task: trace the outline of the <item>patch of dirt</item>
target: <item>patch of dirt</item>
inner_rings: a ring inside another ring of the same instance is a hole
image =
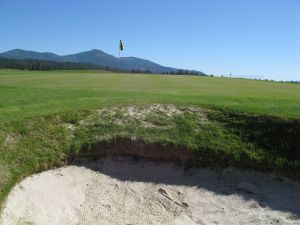
[[[177,146],[171,146],[170,144],[152,143],[146,143],[141,140],[120,138],[113,141],[101,142],[97,144],[92,147],[92,151],[87,151],[85,148],[72,159],[85,158],[91,158],[98,159],[102,157],[113,156],[128,156],[133,157],[137,159],[144,159],[156,161],[161,161],[176,162],[180,164],[184,164],[192,160],[196,160],[198,159],[195,153],[183,147]]]
[[[6,135],[6,136],[4,140],[4,145],[7,147],[12,148],[16,146],[19,139],[19,137],[15,134],[9,133],[7,134]]]
[[[159,116],[161,121],[172,118],[176,116],[181,115],[188,112],[193,114],[197,116],[198,120],[203,122],[209,122],[206,116],[207,110],[197,107],[178,107],[173,105],[167,104],[154,104],[152,105],[143,106],[141,105],[126,106],[114,107],[110,107],[96,110],[95,113],[80,121],[80,125],[89,125],[101,122],[107,122],[109,121],[114,123],[117,125],[124,125],[132,123],[137,123],[145,127],[156,127],[160,125],[153,123],[146,118],[153,116]]]

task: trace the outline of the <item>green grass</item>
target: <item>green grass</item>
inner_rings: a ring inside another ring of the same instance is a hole
[[[170,76],[119,74],[97,71],[62,71],[34,72],[10,70],[0,70],[0,207],[14,183],[33,173],[62,165],[72,157],[78,157],[82,153],[93,153],[99,143],[112,143],[125,141],[142,142],[147,146],[155,145],[168,146],[170,151],[177,148],[192,152],[195,156],[193,164],[232,166],[270,171],[296,179],[300,179],[300,85],[294,84],[238,79],[185,76]],[[125,115],[130,104],[138,113],[148,111],[150,105],[155,103],[167,104],[182,112],[170,116],[158,110],[148,112],[143,118]],[[98,112],[99,108],[107,110]]]
[[[288,118],[300,118],[300,85],[296,84],[280,83],[240,79],[217,78],[189,76],[134,75],[132,74],[119,74],[95,71],[61,71],[39,72],[8,70],[0,70],[0,120],[12,120],[16,118],[23,118],[49,114],[57,112],[71,111],[75,109],[89,109],[110,104],[133,103],[159,103],[190,104],[203,106],[225,110],[277,116]]]

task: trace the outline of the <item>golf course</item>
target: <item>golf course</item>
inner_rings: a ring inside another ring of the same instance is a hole
[[[246,1],[228,0],[171,0],[157,1],[135,0],[128,1],[114,0],[107,1],[89,0],[84,1],[68,0],[36,1],[0,0],[0,163],[0,225],[300,225],[300,28],[300,0],[275,1],[250,0]]]
[[[300,174],[300,84],[219,77],[116,73],[96,70],[42,71],[0,70],[0,205],[3,206],[10,191],[21,180],[33,174],[71,164],[82,159],[100,159],[106,156],[129,156],[154,161],[176,162],[187,168],[224,168],[231,167],[243,170],[259,171],[299,182]]]

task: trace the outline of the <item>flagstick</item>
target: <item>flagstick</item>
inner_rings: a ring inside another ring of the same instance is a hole
[[[120,72],[120,47],[119,49],[119,54],[118,67],[118,72]]]

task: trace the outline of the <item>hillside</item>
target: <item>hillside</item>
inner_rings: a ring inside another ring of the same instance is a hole
[[[59,62],[67,62],[80,63],[91,64],[103,67],[103,68],[107,67],[112,68],[117,68],[128,71],[132,70],[149,71],[153,73],[175,73],[182,69],[179,69],[162,66],[158,64],[151,61],[134,57],[124,57],[118,58],[96,49],[88,51],[75,54],[61,56],[56,54],[47,52],[43,53],[36,52],[32,51],[27,51],[19,49],[15,49],[7,52],[0,53],[0,57],[4,58],[24,60],[32,59]],[[204,73],[197,71],[188,71],[200,75],[205,75]]]

